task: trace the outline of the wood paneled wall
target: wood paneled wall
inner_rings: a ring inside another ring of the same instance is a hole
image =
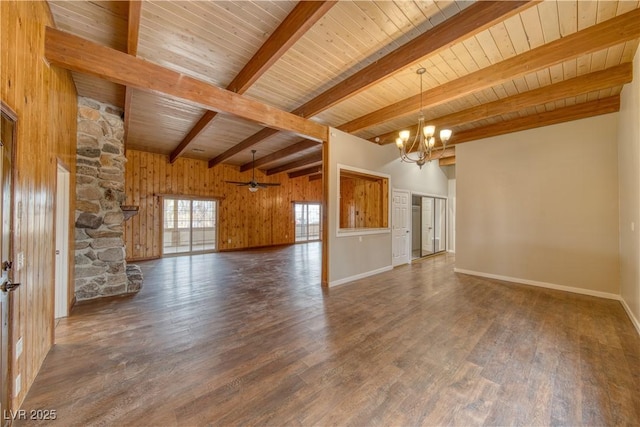
[[[360,178],[354,175],[341,174],[340,181],[340,228],[382,228],[388,226],[388,181],[386,178],[374,179],[366,179]]]
[[[282,186],[262,189],[255,193],[249,192],[248,188],[225,183],[225,180],[246,181],[251,180],[251,172],[240,173],[236,167],[221,164],[209,170],[206,161],[181,158],[171,165],[166,156],[128,149],[125,179],[127,205],[139,206],[139,213],[125,223],[126,254],[128,261],[160,257],[162,253],[162,215],[161,196],[166,194],[220,198],[218,217],[218,250],[227,250],[293,243],[294,237],[293,201],[321,201],[322,191],[322,182],[318,180],[309,182],[308,177],[289,179],[285,173],[268,177],[256,170],[256,179],[261,182],[279,182]]]
[[[10,356],[18,339],[23,337],[23,354],[10,362],[10,387],[14,387],[16,375],[21,375],[21,392],[12,399],[13,409],[18,408],[38,372],[40,367],[54,340],[55,193],[58,161],[71,172],[71,188],[75,188],[75,162],[77,97],[74,84],[69,72],[49,66],[44,59],[44,28],[53,22],[46,2],[1,1],[0,39],[1,47],[0,83],[2,100],[18,114],[14,169],[14,254],[24,252],[25,266],[14,274],[14,279],[23,285],[11,294],[12,326],[10,337]],[[73,242],[73,215],[68,228],[62,232],[69,232],[69,241]],[[73,268],[69,267],[69,282],[73,284]],[[68,259],[73,259],[73,244],[71,243]],[[76,211],[72,200],[69,212]],[[74,286],[70,286],[70,302]]]

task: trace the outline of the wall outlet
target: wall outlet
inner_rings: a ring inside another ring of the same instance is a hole
[[[19,396],[19,395],[21,391],[21,374],[18,374],[15,380],[15,383],[14,396]]]
[[[22,354],[23,350],[23,340],[21,336],[16,343],[16,350],[15,348],[16,359]]]

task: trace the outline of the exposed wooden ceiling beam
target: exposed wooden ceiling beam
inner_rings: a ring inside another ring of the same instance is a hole
[[[322,165],[319,165],[308,168],[299,170],[293,172],[289,172],[288,175],[289,179],[294,178],[315,174],[322,171]]]
[[[47,26],[45,36],[45,55],[51,64],[67,69],[96,76],[116,83],[154,92],[158,92],[190,101],[207,109],[231,114],[269,127],[291,132],[322,141],[326,141],[328,136],[328,127],[232,92],[214,86],[196,79],[152,63]]]
[[[505,98],[440,117],[428,120],[428,123],[440,127],[452,127],[522,110],[555,101],[617,86],[631,82],[633,77],[632,63],[624,63],[611,68],[594,72]],[[377,138],[381,145],[395,142],[399,130],[369,139],[373,141]],[[408,128],[414,135],[417,130],[417,125]]]
[[[255,134],[247,138],[238,144],[233,146],[213,159],[210,159],[208,163],[208,167],[211,168],[221,163],[225,160],[251,147],[261,140],[265,138],[278,132],[277,130],[270,128],[263,128],[262,130]]]
[[[618,95],[562,108],[505,121],[490,125],[458,132],[454,141],[452,140],[451,144],[460,144],[466,142],[510,133],[525,130],[576,120],[619,111],[620,107],[620,96]]]
[[[296,109],[291,113],[304,117],[311,117],[327,109],[341,101],[356,95],[370,86],[389,76],[394,74],[430,55],[436,54],[442,50],[458,42],[473,36],[491,26],[540,2],[540,0],[528,0],[526,1],[484,1],[476,2],[462,11],[361,70]],[[250,137],[251,141],[255,144],[278,132],[273,130],[267,133],[260,132]]]
[[[582,30],[480,70],[425,91],[423,95],[423,108],[427,109],[441,104],[542,69],[640,37],[640,8]],[[419,111],[421,95],[411,97],[368,114],[355,119],[338,127],[341,131],[354,132]]]
[[[335,1],[300,1],[276,29],[229,85],[228,89],[237,93],[244,93],[260,77],[319,20],[335,5]]]
[[[142,1],[136,0],[129,0],[128,26],[127,51],[130,55],[137,56],[139,35],[140,24],[141,18],[141,13]]]
[[[298,142],[290,146],[284,148],[259,159],[255,160],[255,167],[261,167],[265,165],[300,152],[318,146],[318,143],[314,141],[305,139]],[[248,162],[240,167],[240,171],[243,172],[252,169],[254,162]]]
[[[444,166],[455,165],[456,161],[456,157],[454,156],[450,156],[452,157],[444,157],[439,159],[439,166]]]
[[[296,109],[292,113],[307,117],[311,117],[327,109],[346,98],[354,96],[382,79],[386,78],[419,61],[429,55],[434,55],[460,41],[474,36],[495,24],[504,20],[540,2],[538,1],[481,1],[473,4],[462,11],[413,39],[394,51],[379,59]]]
[[[255,81],[259,78],[331,8],[335,5],[335,1],[300,1],[247,63],[227,87],[228,90],[241,94],[245,93]],[[187,134],[177,147],[170,155],[169,159],[171,164],[185,152],[188,146],[209,124],[218,113],[211,111],[207,111]]]
[[[318,151],[305,157],[289,163],[267,170],[266,173],[267,176],[295,169],[315,163],[322,161],[322,151]]]
[[[137,56],[141,11],[142,2],[137,0],[132,0],[128,2],[128,22],[127,26],[128,30],[127,41],[127,53],[134,56]],[[133,89],[127,86],[125,88],[124,121],[123,125],[125,146],[128,138],[128,132],[130,124],[131,110],[131,105]]]
[[[455,146],[450,146],[452,147],[447,147],[441,155],[439,153],[440,158],[444,158],[455,157]]]
[[[322,173],[318,173],[310,175],[309,175],[308,179],[309,181],[313,181],[322,179],[323,175]]]

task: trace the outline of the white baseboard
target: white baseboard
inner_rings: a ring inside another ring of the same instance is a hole
[[[555,284],[525,279],[516,278],[505,276],[468,270],[456,268],[454,268],[454,272],[478,276],[488,278],[534,286],[569,292],[615,300],[621,300],[620,295],[598,291]]]
[[[455,254],[455,250],[448,250],[447,252],[451,254]]]
[[[393,269],[393,265],[389,265],[375,270],[373,270],[348,277],[329,282],[329,287],[332,287],[341,285],[374,275],[389,271]]]
[[[635,327],[639,335],[640,335],[640,321],[636,318],[624,299],[620,297],[620,301],[631,321]]]

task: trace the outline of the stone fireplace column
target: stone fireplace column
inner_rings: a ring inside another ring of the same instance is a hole
[[[142,278],[139,269],[127,268],[125,259],[123,215],[121,204],[125,201],[124,182],[124,169],[126,161],[124,153],[124,131],[121,109],[86,98],[80,97],[78,101],[78,120],[76,182],[75,265],[75,289],[76,301],[106,296],[136,292],[141,288]],[[135,280],[130,282],[126,270],[136,274]]]

